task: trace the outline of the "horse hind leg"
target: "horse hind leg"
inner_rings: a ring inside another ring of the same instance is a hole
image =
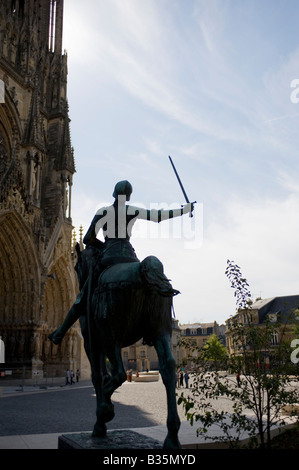
[[[177,410],[176,395],[175,385],[176,381],[175,366],[175,361],[171,352],[169,335],[160,337],[155,343],[154,346],[157,352],[160,366],[160,371],[164,385],[165,385],[167,398],[167,425],[168,433],[164,442],[163,448],[168,449],[179,449],[181,446],[178,438],[178,434],[180,426],[180,421]]]

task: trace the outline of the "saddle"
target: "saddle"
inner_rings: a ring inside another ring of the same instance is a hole
[[[127,305],[131,307],[133,302],[137,308],[144,299],[145,293],[155,293],[165,297],[172,297],[180,292],[174,289],[164,273],[163,266],[159,259],[153,256],[149,256],[141,262],[135,262],[119,263],[108,267],[103,271],[99,277],[98,283],[93,296],[96,300],[95,316],[99,319],[103,319],[120,310],[125,310]]]

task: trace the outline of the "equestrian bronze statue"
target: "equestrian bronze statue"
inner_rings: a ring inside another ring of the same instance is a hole
[[[95,388],[97,400],[96,413],[97,420],[93,430],[93,437],[104,437],[106,433],[106,423],[114,418],[114,407],[111,401],[112,394],[127,378],[121,355],[121,349],[131,345],[142,339],[144,343],[155,347],[158,356],[160,373],[166,389],[168,414],[167,419],[168,432],[164,444],[164,448],[180,448],[178,437],[180,422],[177,410],[175,386],[176,381],[175,364],[170,345],[172,329],[172,298],[180,292],[174,289],[165,275],[162,263],[155,256],[148,256],[142,262],[138,259],[130,241],[133,224],[139,219],[158,222],[192,212],[195,204],[190,203],[178,209],[168,210],[148,210],[128,205],[132,191],[132,185],[127,181],[121,181],[116,184],[113,194],[114,203],[97,211],[83,240],[86,248],[81,252],[78,243],[76,247],[78,259],[75,267],[78,277],[80,293],[62,324],[48,338],[58,345],[70,327],[79,319],[83,337],[85,350],[91,365],[92,381]],[[102,243],[97,237],[98,230],[103,230],[104,240]],[[110,362],[109,372],[106,365],[106,358]]]

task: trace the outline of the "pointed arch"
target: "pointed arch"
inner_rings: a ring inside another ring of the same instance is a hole
[[[70,272],[69,261],[62,255],[51,268],[51,272],[45,287],[45,292],[43,300],[43,320],[48,326],[49,332],[58,327],[59,325],[64,319],[69,309],[75,300],[76,293],[78,288],[75,284],[75,272]]]
[[[1,214],[0,219],[0,245],[1,249],[0,266],[0,309],[2,313],[0,323],[3,326],[7,325],[30,326],[39,324],[41,275],[41,271],[36,250],[31,231],[22,218],[16,211],[12,211]]]

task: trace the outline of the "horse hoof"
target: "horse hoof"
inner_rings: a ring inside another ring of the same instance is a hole
[[[171,438],[167,436],[165,440],[163,445],[163,449],[181,449],[181,445],[178,439],[171,439]]]
[[[92,437],[105,437],[107,433],[107,429],[105,424],[99,424],[97,421],[94,427],[92,434]]]

